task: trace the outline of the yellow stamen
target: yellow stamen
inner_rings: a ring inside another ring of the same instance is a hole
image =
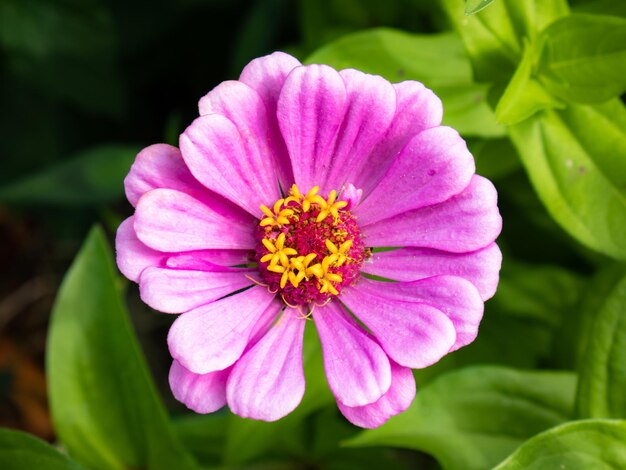
[[[292,272],[293,276],[290,275],[290,280],[293,286],[297,287],[301,281],[305,279],[308,281],[312,274],[309,269],[309,265],[312,260],[317,256],[314,252],[306,256],[299,256],[290,258],[291,268],[298,271],[297,274]]]
[[[268,239],[263,239],[262,242],[265,247],[269,252],[260,259],[261,262],[269,262],[269,268],[278,265],[279,261],[281,266],[285,267],[289,266],[289,256],[297,255],[297,251],[294,248],[284,247],[285,241],[285,234],[281,233],[274,242]]]
[[[320,265],[319,263],[312,266],[307,269],[307,274],[312,275],[318,278],[322,278],[324,275],[324,271],[321,264]]]
[[[327,256],[323,259],[321,264],[317,264],[313,266],[309,267],[309,271],[318,279],[320,293],[324,293],[329,292],[335,296],[339,293],[332,283],[340,283],[343,279],[341,274],[329,272],[329,269],[337,258],[337,254],[331,254],[333,255]]]
[[[331,255],[330,254],[331,261],[328,263],[333,264],[337,267],[341,266],[349,259],[347,253],[352,246],[353,242],[352,240],[348,240],[344,242],[338,247],[331,241],[327,239],[325,240],[325,244]]]
[[[336,222],[339,217],[339,210],[347,206],[349,204],[345,201],[336,201],[337,195],[336,190],[332,190],[329,194],[328,200],[323,200],[319,204],[321,208],[320,212],[317,217],[316,220],[318,223],[326,219],[327,215],[332,215],[335,221]]]
[[[278,227],[289,224],[289,217],[294,215],[294,210],[287,208],[281,209],[285,203],[286,205],[285,199],[280,199],[276,201],[273,207],[273,210],[270,210],[267,206],[263,205],[260,206],[261,211],[267,216],[261,220],[260,224],[262,227],[271,226],[278,226]]]
[[[307,212],[310,210],[313,203],[320,205],[324,204],[325,200],[317,194],[319,190],[319,186],[314,186],[307,194],[306,196],[302,197],[301,193],[298,190],[298,193],[302,199],[302,208],[303,212]]]

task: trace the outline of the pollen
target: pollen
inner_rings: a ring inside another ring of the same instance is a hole
[[[262,204],[258,232],[258,243],[255,257],[263,283],[272,292],[277,292],[288,307],[299,308],[306,306],[313,309],[315,305],[323,305],[339,294],[344,287],[356,283],[362,262],[371,254],[364,244],[356,219],[348,209],[348,202],[341,200],[337,190],[330,191],[325,199],[320,193],[320,188],[316,185],[304,193],[294,184],[286,197],[277,201],[270,207]]]

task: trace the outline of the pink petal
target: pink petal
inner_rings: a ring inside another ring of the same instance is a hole
[[[265,103],[270,114],[275,115],[278,98],[284,83],[289,73],[295,68],[302,65],[297,59],[283,52],[275,52],[269,55],[252,60],[243,70],[239,78],[239,80],[256,90],[262,98]]]
[[[277,115],[279,126],[291,159],[295,180],[301,191],[305,192],[317,185],[324,182],[331,163],[336,135],[343,120],[347,102],[347,94],[343,79],[334,69],[324,65],[297,66],[287,77],[280,94],[277,105]],[[322,188],[322,193],[327,193],[326,188]]]
[[[173,189],[193,195],[205,193],[206,189],[193,177],[182,158],[179,150],[175,147],[165,144],[156,144],[143,149],[137,156],[129,172],[124,181],[126,195],[130,203],[135,206],[142,195],[151,190],[159,188]]]
[[[135,216],[131,216],[122,222],[118,228],[115,240],[117,265],[124,276],[133,281],[137,282],[142,271],[149,266],[159,266],[166,259],[167,254],[152,249],[143,244],[137,237],[134,227]]]
[[[321,342],[325,371],[330,388],[337,400],[349,406],[361,406],[375,402],[388,391],[391,383],[391,374],[389,361],[385,353],[381,348],[347,313],[337,302],[331,302],[327,306],[315,310],[313,316]]]
[[[184,368],[178,361],[174,361],[170,370],[170,386],[175,397],[191,409],[199,413],[209,413],[217,410],[226,404],[226,385],[232,366],[223,370],[201,374],[196,374]],[[253,326],[248,344],[246,348],[248,351],[266,333],[274,321],[278,312],[276,309],[268,308],[260,317]]]
[[[219,272],[169,269],[165,268],[150,267],[143,271],[140,278],[140,294],[143,301],[151,307],[164,313],[181,313],[212,302],[245,287],[252,285],[252,281],[244,275],[250,270],[237,269],[225,272]]]
[[[415,396],[416,390],[415,380],[411,369],[400,366],[394,362],[390,360],[392,378],[390,390],[374,403],[358,407],[349,407],[339,402],[337,404],[342,414],[352,423],[357,426],[370,429],[378,427],[385,423],[389,418],[398,414],[406,410],[411,404]]]
[[[271,114],[261,96],[253,88],[240,81],[227,81],[220,84],[200,100],[199,106],[201,115],[217,113],[224,116],[234,123],[242,137],[243,145],[249,155],[257,155],[256,159],[267,167],[263,170],[269,173],[273,169],[279,170],[278,176],[284,187],[289,187],[293,181],[291,166],[288,154],[278,128],[278,124],[275,117],[275,102]]]
[[[204,250],[187,252],[171,255],[165,263],[167,267],[179,269],[198,270],[214,270],[214,265],[223,266],[233,266],[246,264],[250,262],[250,250],[232,250],[218,249],[216,250]]]
[[[465,142],[455,130],[448,127],[435,127],[422,132],[409,141],[395,159],[382,180],[359,206],[354,212],[362,226],[411,210],[442,202],[459,193],[468,186],[475,171],[474,159],[468,150]]]
[[[134,225],[138,238],[145,244],[154,249],[167,252],[178,252],[192,250],[224,248],[229,249],[252,249],[255,245],[253,231],[254,225],[240,218],[235,214],[229,215],[215,211],[212,207],[184,193],[167,189],[155,189],[142,196],[138,203],[136,211]]]
[[[168,342],[171,355],[187,369],[195,373],[200,374],[221,370],[231,365],[241,356],[260,317],[269,309],[275,309],[276,315],[282,307],[281,303],[275,300],[275,296],[269,293],[265,287],[255,286],[248,290],[203,306],[179,316],[173,324],[168,335]]]
[[[406,81],[401,83],[393,84],[396,94],[396,108],[393,120],[385,136],[374,149],[367,159],[367,163],[359,168],[352,181],[356,186],[363,189],[366,195],[376,186],[381,179],[399,151],[404,147],[409,140],[422,131],[440,125],[443,114],[443,109],[441,101],[432,91],[424,87],[421,83],[414,81]]]
[[[184,404],[190,409],[198,413],[211,413],[220,409],[226,404],[226,382],[231,369],[230,368],[205,374],[196,374],[184,368],[176,359],[172,364],[169,374],[169,381],[170,387],[175,398]]]
[[[219,114],[210,114],[197,118],[180,137],[180,145],[183,157],[191,172],[203,185],[243,208],[254,216],[260,216],[260,204],[271,204],[280,197],[278,181],[273,161],[268,154],[267,142],[257,136],[260,129],[256,126],[253,133],[250,129],[246,130],[245,125],[254,126],[253,121],[242,125],[241,134],[234,122]],[[237,101],[237,106],[251,106],[250,113],[260,112],[258,108],[261,104],[257,94],[252,91]],[[256,116],[262,126],[262,116]],[[237,107],[237,113],[243,112]]]
[[[385,298],[392,302],[399,301],[417,302],[431,306],[442,312],[452,321],[456,335],[456,340],[450,351],[455,350],[470,343],[476,338],[479,325],[483,315],[484,304],[475,286],[468,281],[459,277],[451,276],[436,276],[412,282],[387,282],[383,283],[364,279],[358,284],[357,289],[360,294],[366,294]]]
[[[289,187],[293,181],[293,173],[290,160],[282,139],[276,118],[277,102],[284,83],[288,75],[293,69],[302,64],[295,58],[282,52],[275,52],[269,55],[255,59],[248,64],[241,73],[239,80],[257,91],[262,99],[271,118],[269,123],[271,132],[275,140],[282,149],[275,157],[278,163],[279,178],[284,189]]]
[[[453,275],[469,280],[478,290],[483,300],[491,298],[495,293],[499,278],[499,273],[502,260],[502,255],[497,245],[493,243],[482,249],[467,253],[452,253],[422,248],[404,248],[395,250],[373,253],[372,258],[361,267],[363,272],[398,281],[412,281],[438,275]]]
[[[424,303],[408,302],[375,295],[371,292],[365,280],[361,280],[357,285],[342,292],[341,299],[354,314],[372,332],[387,354],[400,365],[413,368],[422,368],[433,364],[447,354],[455,343],[455,329],[453,323],[444,313],[433,307]]]
[[[407,246],[431,248],[458,253],[478,250],[492,243],[500,233],[502,222],[497,206],[497,193],[491,182],[475,174],[470,184],[463,192],[442,203],[406,212],[363,227],[362,231],[370,246]],[[385,207],[379,209],[384,211]]]
[[[228,380],[227,389],[228,404],[232,412],[242,417],[270,421],[274,421],[285,416],[295,409],[302,399],[305,389],[305,381],[302,360],[303,335],[306,321],[294,315],[288,308],[275,325],[249,350],[237,361]]]
[[[326,169],[325,179],[320,178],[319,182],[323,193],[328,192],[333,189],[340,189],[351,176],[354,170],[366,162],[364,156],[368,156],[386,132],[394,116],[396,105],[396,95],[393,86],[381,76],[371,75],[352,69],[341,70],[340,75],[344,82],[347,95],[347,100],[344,119],[337,134],[337,141],[328,161],[329,165]]]

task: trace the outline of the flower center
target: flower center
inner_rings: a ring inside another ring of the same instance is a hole
[[[370,253],[365,247],[355,217],[347,210],[348,202],[337,200],[337,192],[333,189],[325,200],[319,193],[319,187],[315,186],[305,196],[294,183],[287,198],[277,200],[272,208],[262,205],[261,209],[264,215],[260,222],[258,230],[258,241],[255,259],[258,264],[262,281],[270,291],[279,293],[286,304],[293,307],[312,304],[323,305],[340,293],[343,287],[353,284],[358,278],[360,267]]]

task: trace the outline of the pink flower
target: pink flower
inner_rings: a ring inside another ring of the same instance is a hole
[[[338,72],[324,65],[303,65],[287,54],[278,52],[248,63],[238,81],[223,82],[199,101],[200,116],[180,136],[180,149],[159,143],[140,152],[125,181],[126,195],[137,211],[120,226],[116,239],[118,266],[128,278],[139,283],[142,300],[159,311],[181,314],[171,326],[167,344],[174,359],[169,380],[175,397],[199,413],[212,412],[227,404],[239,416],[272,421],[289,414],[301,401],[305,388],[302,360],[303,333],[307,319],[313,319],[321,340],[326,375],[341,412],[355,425],[374,428],[409,406],[416,392],[411,368],[424,368],[476,338],[484,301],[495,293],[502,254],[494,242],[502,227],[494,186],[475,173],[473,157],[456,131],[441,125],[442,102],[420,83],[409,81],[393,85],[382,78],[349,69]],[[382,252],[376,247],[400,247]],[[399,282],[372,280],[377,276]]]

